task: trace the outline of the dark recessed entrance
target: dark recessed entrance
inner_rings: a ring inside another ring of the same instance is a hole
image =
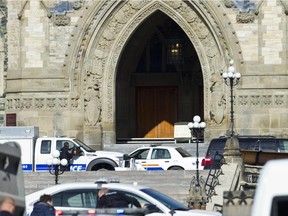
[[[118,64],[116,84],[116,139],[146,138],[173,138],[174,134],[174,123],[181,121],[191,121],[194,115],[198,114],[203,118],[203,80],[201,68],[197,54],[190,40],[184,32],[173,20],[163,13],[159,11],[150,16],[145,22],[141,24],[131,37],[122,53],[121,58]]]

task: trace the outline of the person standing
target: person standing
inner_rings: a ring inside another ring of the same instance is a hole
[[[34,204],[33,210],[30,216],[55,216],[55,209],[53,205],[53,200],[51,195],[45,194],[41,196],[40,197],[39,201]]]
[[[13,216],[15,211],[15,203],[14,199],[13,199],[9,197],[5,197],[0,203],[0,216]]]
[[[69,152],[69,143],[67,142],[65,142],[63,147],[60,150],[60,160],[65,159],[66,159],[68,163],[67,164],[67,169],[65,170],[69,171],[70,169],[70,159],[72,159],[73,155],[73,154]]]

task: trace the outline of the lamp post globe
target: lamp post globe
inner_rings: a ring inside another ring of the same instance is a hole
[[[52,158],[47,159],[46,163],[48,167],[49,173],[54,176],[55,176],[55,184],[58,184],[59,175],[63,174],[64,173],[66,169],[62,169],[62,167],[66,167],[68,163],[67,159],[64,159],[60,160],[60,152],[57,150],[56,150],[52,152]]]
[[[60,154],[61,153],[57,150],[56,150],[52,152],[52,157],[55,158],[59,158]]]

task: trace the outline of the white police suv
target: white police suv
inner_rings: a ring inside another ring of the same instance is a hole
[[[146,147],[141,147],[135,150],[128,155],[124,155],[124,159],[130,162],[126,163],[121,163],[120,167],[124,168],[126,167],[130,167],[135,170],[150,170],[148,171],[157,170],[196,170],[197,166],[196,160],[197,158],[193,156],[181,147],[171,146],[154,145]],[[203,169],[203,166],[201,166],[201,162],[203,157],[198,158],[199,163],[198,165],[198,169]],[[121,168],[116,167],[115,170],[121,170]]]
[[[138,208],[132,205],[129,209],[145,209],[145,215],[162,216],[166,215],[183,216],[190,216],[194,215],[201,216],[209,215],[222,216],[218,212],[202,210],[192,210],[170,197],[149,187],[132,184],[111,183],[109,182],[100,181],[93,183],[72,183],[60,184],[46,188],[25,196],[27,216],[32,212],[34,203],[38,201],[39,197],[44,194],[51,194],[53,199],[53,204],[56,210],[56,215],[63,215],[67,211],[79,211],[83,212],[87,211],[86,215],[97,215],[97,211],[101,212],[104,209],[98,209],[96,208],[98,197],[98,191],[102,188],[108,188],[110,192],[117,192],[136,199],[142,207]],[[119,215],[123,215],[124,210],[119,208],[116,212],[119,212]]]

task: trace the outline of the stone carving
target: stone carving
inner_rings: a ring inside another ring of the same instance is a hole
[[[7,100],[6,107],[7,110],[12,110],[14,107],[13,103],[13,99],[7,99],[6,102]]]
[[[44,106],[44,100],[46,99],[42,98],[36,98],[35,101],[35,108],[38,109],[42,109]]]
[[[224,0],[224,4],[227,8],[231,8],[235,5],[234,4],[233,0]]]
[[[71,101],[71,108],[77,109],[79,106],[79,97],[75,97],[77,98],[72,98]]]
[[[53,14],[51,18],[52,22],[57,26],[65,26],[70,24],[71,18],[64,14],[65,15],[59,14]]]
[[[21,110],[22,106],[21,101],[21,99],[15,99],[14,102],[14,106],[16,110]]]
[[[272,104],[272,95],[263,95],[262,98],[263,98],[262,102],[263,100],[263,105],[266,106],[271,106]]]
[[[251,105],[256,106],[260,106],[261,104],[260,95],[251,95]]]
[[[213,122],[217,124],[221,124],[225,118],[226,99],[224,94],[223,91],[223,80],[222,80],[220,72],[221,72],[221,61],[223,66],[222,67],[226,69],[225,64],[219,57],[216,58],[212,58],[210,59],[211,71],[212,71],[210,83],[211,83],[210,90],[211,96],[210,105],[211,103],[209,114],[210,118]]]
[[[73,4],[73,9],[78,10],[81,8],[81,2],[79,1],[74,1]]]
[[[284,95],[276,95],[273,97],[275,97],[274,101],[275,99],[275,105],[280,106],[284,105]]]
[[[97,35],[94,49],[102,52],[107,55],[107,63],[103,58],[102,67],[108,69],[98,74],[100,79],[105,79],[105,89],[99,92],[106,91],[105,117],[109,121],[113,121],[113,92],[116,66],[121,52],[127,41],[137,26],[154,12],[159,10],[170,16],[173,20],[179,24],[193,43],[195,49],[199,51],[199,58],[202,59],[201,64],[203,76],[209,78],[204,80],[206,88],[206,94],[210,85],[209,81],[212,72],[210,67],[202,54],[201,48],[205,50],[205,54],[213,63],[215,59],[220,57],[221,53],[214,37],[208,29],[206,25],[199,16],[192,8],[197,4],[200,8],[200,3],[194,2],[174,1],[129,1],[120,4],[116,13],[111,15],[108,23],[103,27],[102,35]],[[87,26],[87,34],[85,31],[85,37],[87,41],[94,41],[90,37],[95,34],[91,34],[96,27],[101,16],[101,12],[112,6],[110,1],[106,1],[97,5],[98,9],[95,13],[93,18]],[[208,10],[203,2],[202,8],[208,12],[209,20],[216,30],[217,36],[222,37],[224,42],[220,41],[223,51],[229,52],[219,26]],[[96,95],[84,93],[85,97],[85,111],[90,110],[89,105],[91,100],[95,104],[102,103],[101,96],[98,103]],[[89,72],[85,71],[85,83],[95,75],[96,69]],[[80,47],[77,54],[75,66],[82,61],[83,55]],[[92,116],[90,120],[87,115],[85,118],[88,125],[94,125],[97,118]],[[225,105],[225,97],[218,98],[220,105]],[[85,91],[97,92],[94,87],[87,88],[86,85]],[[220,72],[220,68],[214,68],[215,71]],[[217,122],[220,122],[219,118],[217,116]],[[233,38],[237,36],[232,35]],[[80,70],[76,69],[75,72]]]
[[[24,98],[23,101],[23,108],[28,109],[32,109],[33,108],[32,103],[32,98]]]
[[[46,103],[48,108],[53,109],[56,107],[56,103],[55,100],[57,99],[53,98],[47,98]]]
[[[254,14],[253,14],[249,12],[240,12],[240,13],[236,15],[236,21],[239,23],[253,23],[254,21]]]
[[[247,106],[245,107],[249,106],[249,99],[247,95],[241,95],[240,97],[239,95],[238,104],[241,106]]]
[[[85,113],[84,118],[85,116],[85,124],[87,125],[94,126],[99,122],[101,122],[101,114],[102,110],[101,101],[101,97],[100,93],[102,81],[103,59],[98,56],[94,55],[93,61],[86,62],[85,69],[86,67],[86,76],[84,80],[85,86],[84,107]]]
[[[66,98],[58,98],[58,103],[59,107],[63,109],[63,108],[67,108],[68,106],[68,99]]]

